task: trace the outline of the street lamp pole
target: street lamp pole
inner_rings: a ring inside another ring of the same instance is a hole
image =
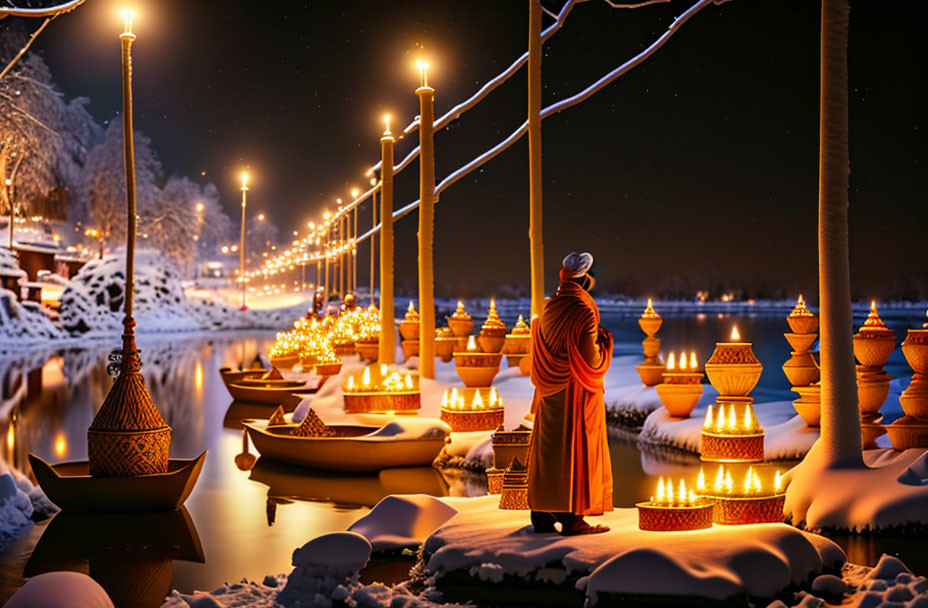
[[[239,248],[240,266],[240,270],[239,279],[241,283],[241,311],[247,311],[246,298],[246,286],[244,270],[245,250],[246,210],[247,203],[246,194],[248,190],[247,183],[248,176],[246,171],[241,174],[242,184],[241,190],[242,194],[242,201],[241,206],[242,210],[241,223],[240,244]]]

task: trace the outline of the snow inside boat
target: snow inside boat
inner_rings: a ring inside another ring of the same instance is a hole
[[[382,427],[353,425],[326,425],[330,436],[309,437],[290,434],[301,425],[292,423],[269,426],[267,420],[246,419],[242,422],[252,443],[263,458],[319,470],[361,473],[378,471],[389,468],[430,466],[445,445],[448,435],[447,428],[421,419],[410,418],[401,422],[392,421]]]

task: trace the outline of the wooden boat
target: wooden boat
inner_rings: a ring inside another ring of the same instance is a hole
[[[63,511],[90,513],[94,512],[109,513],[118,512],[165,511],[177,509],[183,504],[193,489],[202,468],[206,453],[192,460],[170,459],[167,473],[129,477],[90,477],[88,461],[79,461],[50,465],[33,454],[29,455],[30,464],[37,481],[49,499]]]
[[[249,479],[268,486],[267,494],[269,498],[277,499],[328,502],[343,507],[372,507],[385,497],[392,494],[427,494],[440,497],[449,495],[449,486],[439,471],[432,466],[385,469],[372,474],[350,474],[311,470],[301,467],[275,462],[262,457],[251,470]]]
[[[275,406],[283,404],[291,395],[307,395],[316,393],[326,380],[322,379],[315,387],[304,382],[296,386],[279,386],[273,381],[257,381],[246,384],[242,383],[236,383],[228,384],[227,387],[234,400],[271,405]]]
[[[381,427],[374,426],[332,425],[327,426],[337,434],[333,437],[306,437],[289,435],[299,424],[287,424],[268,427],[267,420],[251,420],[241,421],[252,443],[260,454],[270,460],[321,470],[348,472],[374,472],[389,468],[430,466],[446,443],[446,437],[442,435],[415,439],[378,437],[370,435]]]

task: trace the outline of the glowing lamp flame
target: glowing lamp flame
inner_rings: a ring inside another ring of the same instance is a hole
[[[484,403],[482,398],[481,398],[479,390],[475,391],[473,400],[471,405],[472,409],[484,409]]]
[[[690,359],[689,366],[693,371],[697,371],[698,369],[698,364],[695,351],[692,351],[690,355]]]
[[[804,298],[802,294],[799,294],[799,296],[797,302],[797,306],[803,306],[805,305]]]
[[[725,476],[725,491],[730,495],[733,491],[733,479],[730,472],[726,471]]]
[[[731,340],[734,342],[738,342],[741,340],[741,336],[739,331],[738,330],[737,326],[733,326],[733,328],[731,334]]]
[[[441,402],[441,407],[445,409],[448,409],[449,403],[449,399],[448,390],[444,390]]]
[[[371,383],[370,368],[365,368],[365,369],[362,375],[362,384],[364,388],[368,388]]]
[[[733,430],[737,428],[737,421],[735,409],[734,404],[730,405],[728,420],[728,429]]]
[[[428,86],[427,78],[427,74],[429,66],[428,61],[424,60],[417,60],[416,65],[417,68],[420,72],[420,86],[424,87]]]
[[[871,314],[877,314],[877,305],[876,300],[872,300],[871,302],[870,311]]]
[[[352,392],[355,388],[355,380],[354,376],[349,376],[347,384],[347,390]]]
[[[388,372],[388,368],[387,364],[380,364],[380,373],[381,377],[386,377]]]
[[[674,370],[676,366],[676,362],[674,353],[672,351],[669,355],[666,365],[666,369],[669,370]]]
[[[466,349],[469,352],[477,352],[477,347],[475,339],[472,334],[468,339]]]
[[[714,481],[713,488],[716,493],[721,493],[724,487],[725,483],[725,474],[724,467],[720,466]]]
[[[783,483],[781,472],[777,470],[775,475],[774,482],[774,491],[778,493],[782,491],[782,487]]]
[[[656,492],[656,498],[655,502],[661,503],[666,502],[666,495],[664,485],[664,480],[660,476]]]
[[[703,469],[700,469],[697,479],[696,489],[701,493],[705,491],[705,475]]]
[[[498,392],[495,387],[490,390],[489,403],[490,407],[494,407],[498,404],[500,400]]]
[[[705,429],[710,429],[713,425],[713,408],[711,404],[710,404],[707,409],[706,415],[703,427]]]
[[[134,17],[134,11],[129,9],[123,11],[124,19],[124,26],[125,24],[124,34],[129,35],[133,34],[132,30]]]

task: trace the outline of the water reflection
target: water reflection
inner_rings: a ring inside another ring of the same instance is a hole
[[[47,572],[64,570],[86,573],[103,586],[117,607],[153,608],[161,605],[171,589],[174,560],[204,563],[205,557],[196,528],[187,510],[183,509],[160,513],[106,514],[102,515],[88,514],[60,513],[53,518],[35,547],[25,567],[24,576],[31,577]]]

